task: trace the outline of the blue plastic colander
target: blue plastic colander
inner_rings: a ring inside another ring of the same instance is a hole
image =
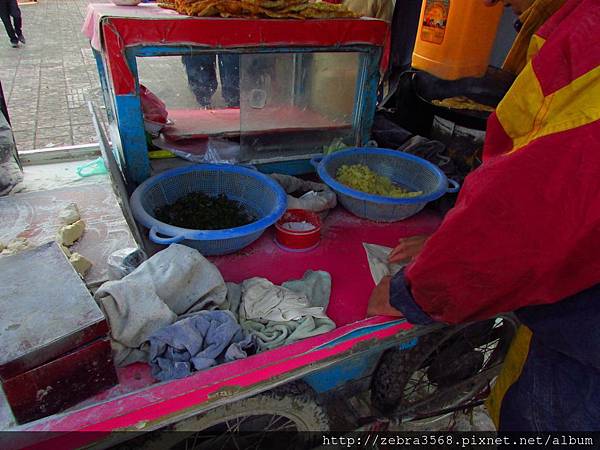
[[[247,246],[259,238],[266,229],[277,221],[285,212],[287,204],[286,194],[277,182],[255,170],[234,165],[214,164],[200,164],[170,170],[148,179],[137,188],[132,195],[130,202],[135,219],[149,229],[149,237],[155,243],[165,245],[180,243],[197,249],[205,256],[233,253]],[[252,216],[258,219],[253,223],[235,228],[219,230],[194,230],[169,225],[156,219],[153,212],[158,208],[173,203],[185,195],[195,192],[201,192],[210,196],[225,194],[229,199],[241,203]]]
[[[399,151],[377,148],[362,147],[342,150],[321,158],[314,158],[310,161],[316,168],[321,179],[336,192],[339,201],[347,210],[360,217],[379,222],[389,222],[398,221],[409,217],[421,211],[428,202],[438,199],[446,193],[458,192],[460,186],[455,181],[449,180],[438,167],[419,157]],[[409,198],[393,198],[370,194],[350,188],[336,180],[337,171],[343,165],[363,164],[378,174],[388,177],[394,184],[412,191],[423,191],[422,195]],[[449,182],[453,187],[449,188]]]

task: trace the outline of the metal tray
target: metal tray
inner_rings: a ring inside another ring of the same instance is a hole
[[[6,380],[56,358],[97,338],[108,333],[108,325],[102,312],[56,242],[51,242],[19,254],[0,258],[0,340],[2,347],[0,354],[0,380]]]

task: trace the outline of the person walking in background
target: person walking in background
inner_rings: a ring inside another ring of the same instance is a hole
[[[11,46],[15,48],[19,46],[19,42],[25,44],[25,39],[22,33],[22,23],[21,12],[17,2],[17,0],[0,0],[0,17],[3,23],[11,43]],[[12,16],[12,22],[10,21]]]
[[[216,66],[218,62],[221,84],[221,93],[227,107],[239,107],[239,73],[240,59],[239,55],[233,54],[206,54],[204,55],[186,55],[182,56],[182,60],[187,76],[189,85],[196,98],[197,102],[204,108],[210,108],[212,102],[212,98],[218,87]]]

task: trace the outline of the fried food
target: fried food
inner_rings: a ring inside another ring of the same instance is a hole
[[[191,16],[206,17],[264,18],[289,19],[321,19],[344,18],[357,18],[358,16],[340,4],[333,4],[325,2],[318,2],[314,3],[307,0],[165,0],[158,5],[164,8],[176,10],[178,13]]]
[[[346,9],[343,5],[339,4],[332,4],[332,6],[340,7],[339,8],[327,10],[326,9],[316,8],[313,6],[307,8],[300,13],[304,18],[311,19],[322,19],[345,18],[356,18],[357,16],[352,12]]]
[[[305,0],[245,0],[246,3],[254,4],[263,8],[272,9],[284,9],[288,7],[305,3]]]
[[[177,9],[174,3],[164,2],[160,2],[162,3],[158,3],[158,6],[164,9],[169,9],[177,11]]]
[[[440,106],[455,109],[460,109],[480,111],[491,112],[495,111],[493,107],[476,102],[464,96],[458,96],[439,100],[432,100],[432,103],[437,106]]]

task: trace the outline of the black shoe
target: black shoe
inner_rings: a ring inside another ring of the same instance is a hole
[[[11,45],[13,48],[17,48],[19,46],[19,42],[18,40],[16,41],[11,41]]]
[[[26,41],[23,35],[22,34],[18,36],[18,42],[19,40],[22,44],[26,44]]]

